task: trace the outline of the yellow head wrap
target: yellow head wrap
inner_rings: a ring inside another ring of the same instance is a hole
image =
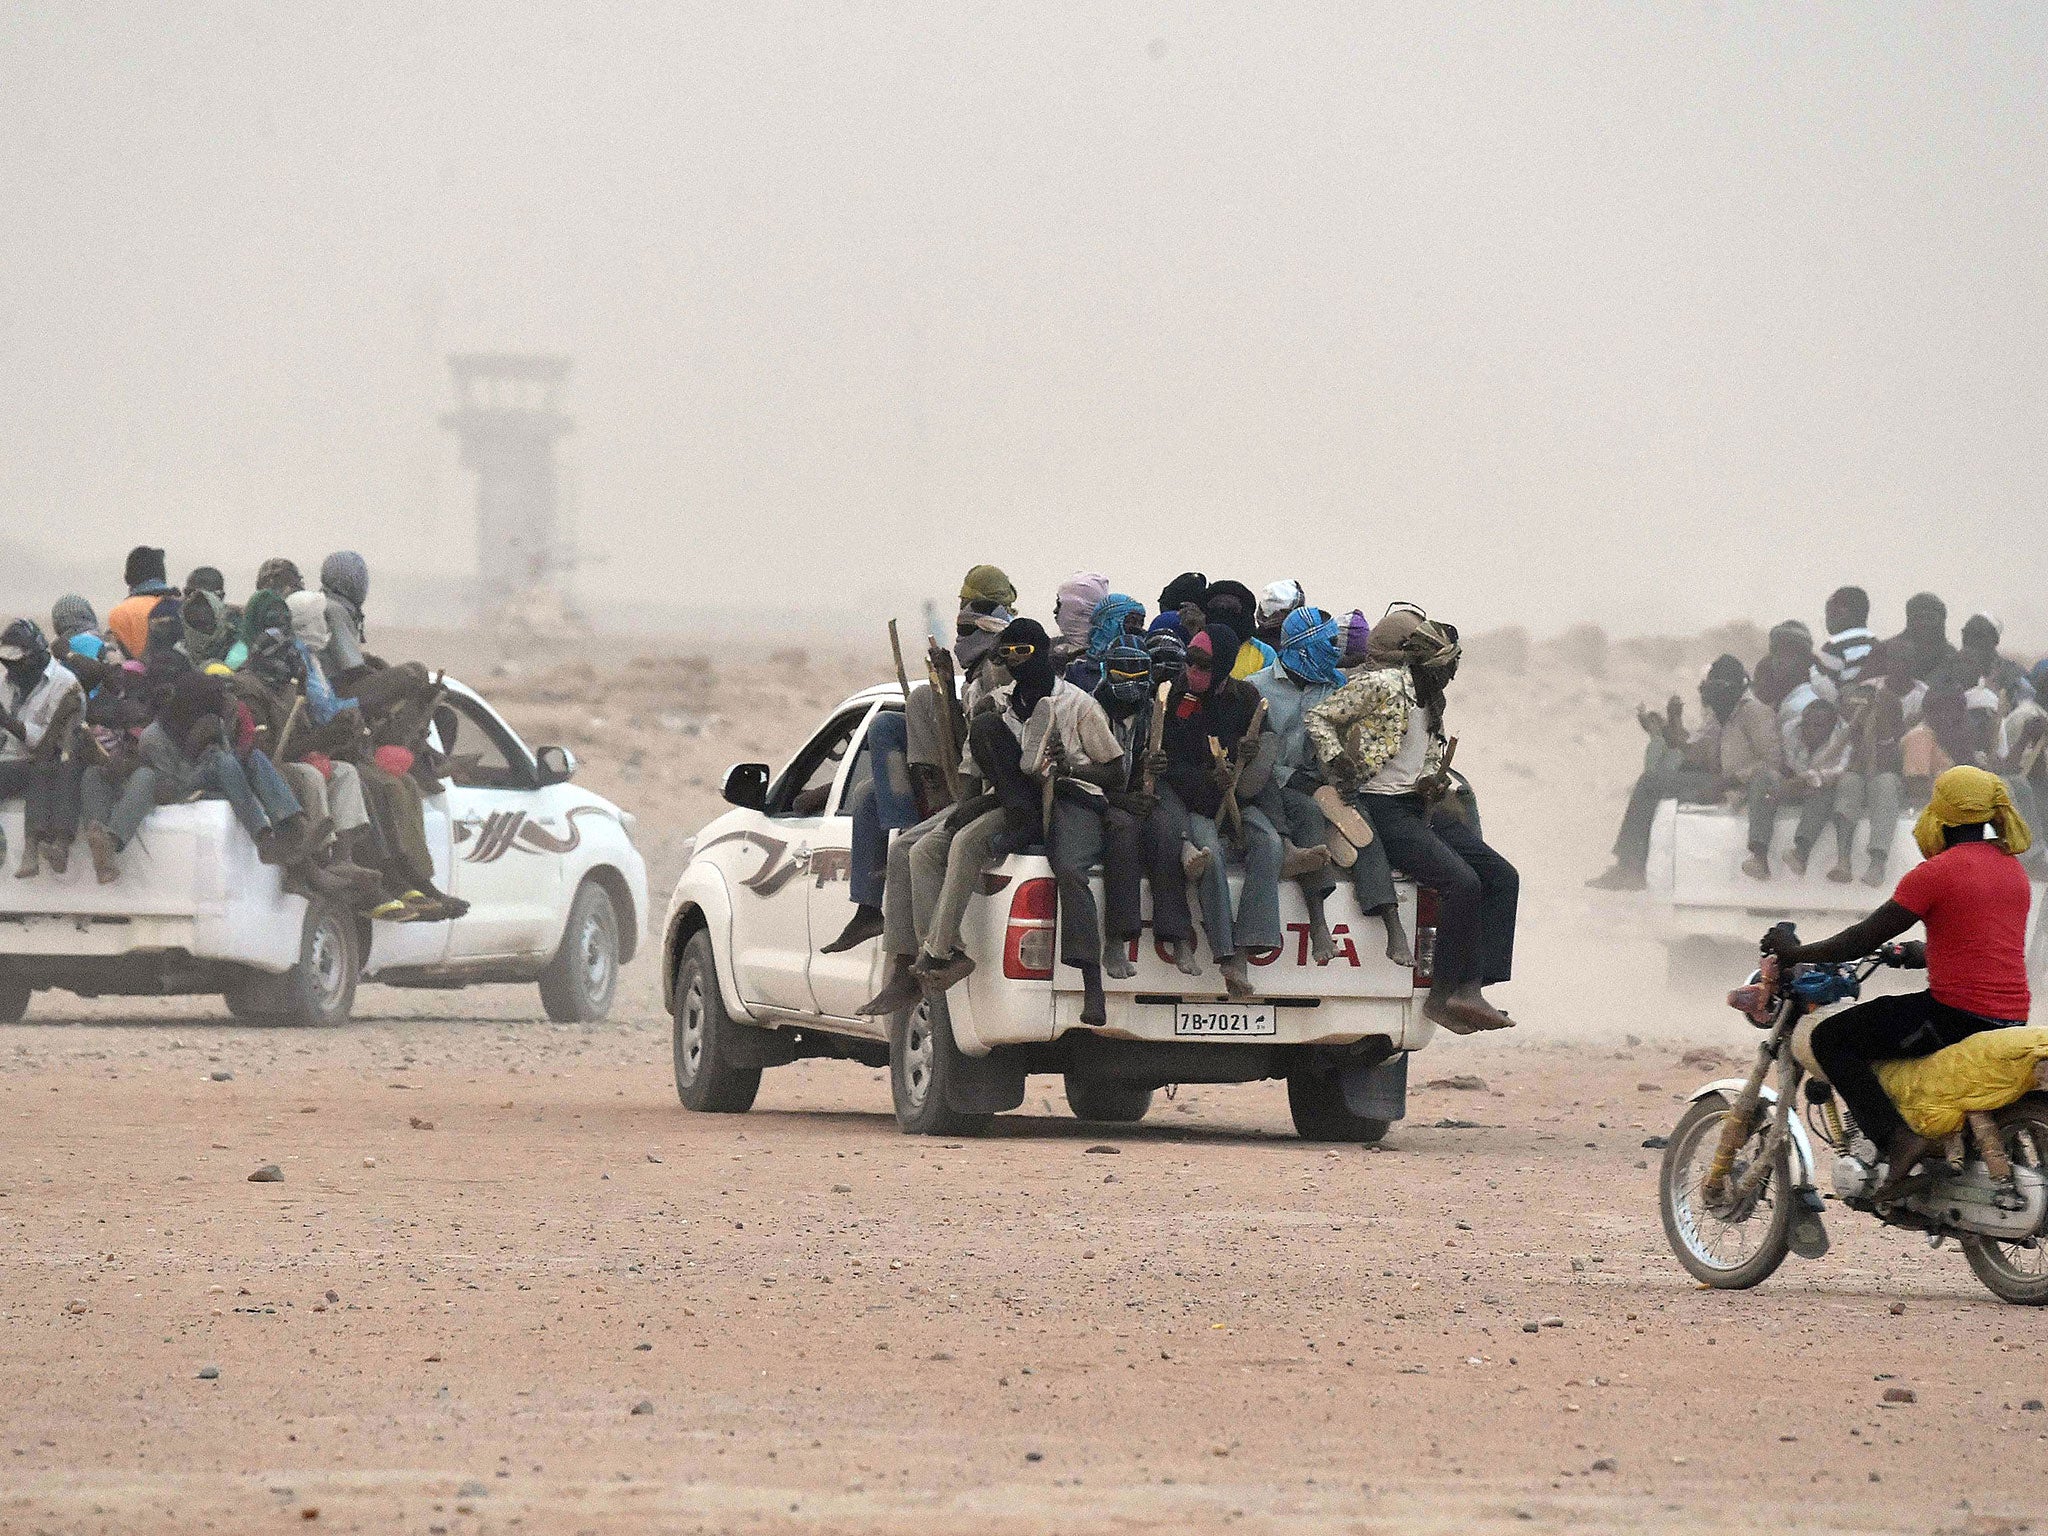
[[[964,603],[976,600],[988,601],[1006,606],[1015,605],[1017,592],[1007,575],[995,565],[976,565],[969,571],[961,589],[960,600]]]
[[[2032,842],[2031,830],[2015,809],[2004,782],[1993,773],[1971,766],[1956,766],[1942,773],[1934,782],[1930,803],[1920,816],[1914,830],[1915,840],[1925,858],[1933,858],[1946,847],[1944,831],[1955,826],[1991,822],[2006,853],[2017,855],[2027,852]]]

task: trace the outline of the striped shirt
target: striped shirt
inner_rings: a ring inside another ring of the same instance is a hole
[[[1817,652],[1817,667],[1837,686],[1853,684],[1881,670],[1880,642],[1872,630],[1858,626],[1831,634]]]

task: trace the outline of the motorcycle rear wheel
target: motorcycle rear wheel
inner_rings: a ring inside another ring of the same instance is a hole
[[[1980,1281],[1998,1298],[2011,1304],[2048,1305],[2048,1234],[2036,1234],[2031,1247],[1980,1236],[1966,1236],[1961,1240],[1967,1260]],[[2000,1111],[1996,1116],[2006,1144],[2007,1154],[2015,1166],[2029,1166],[2048,1175],[2048,1096],[2033,1094]]]
[[[1692,1104],[1672,1132],[1664,1154],[1660,1176],[1660,1211],[1667,1239],[1677,1259],[1697,1280],[1717,1289],[1747,1289],[1760,1283],[1778,1269],[1787,1255],[1795,1208],[1788,1158],[1782,1148],[1762,1188],[1738,1209],[1714,1206],[1701,1190],[1725,1121],[1734,1106],[1725,1096],[1715,1093]],[[1759,1152],[1770,1121],[1762,1112],[1738,1155],[1731,1182],[1747,1168]]]

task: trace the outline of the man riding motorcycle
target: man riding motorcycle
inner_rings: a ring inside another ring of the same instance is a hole
[[[1940,775],[1913,833],[1926,861],[1901,878],[1891,899],[1853,926],[1825,940],[1801,944],[1787,923],[1767,933],[1761,947],[1785,965],[1847,962],[1874,952],[1918,922],[1926,926],[1925,946],[1908,946],[1930,974],[1927,991],[1871,999],[1821,1021],[1813,1030],[1812,1051],[1835,1090],[1846,1100],[1862,1132],[1887,1152],[1888,1176],[1871,1197],[1879,1202],[1900,1193],[1913,1167],[1934,1145],[1911,1131],[1886,1093],[1872,1065],[1879,1060],[1924,1057],[1985,1030],[2025,1024],[2031,1007],[2024,954],[2031,889],[2018,857],[2029,849],[2033,837],[1998,776],[1976,767],[1957,766]]]

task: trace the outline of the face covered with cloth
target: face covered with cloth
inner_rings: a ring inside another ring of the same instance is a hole
[[[1319,608],[1303,607],[1289,613],[1281,626],[1278,647],[1281,664],[1294,677],[1307,684],[1341,685],[1345,678],[1340,665],[1345,632],[1338,622]]]

